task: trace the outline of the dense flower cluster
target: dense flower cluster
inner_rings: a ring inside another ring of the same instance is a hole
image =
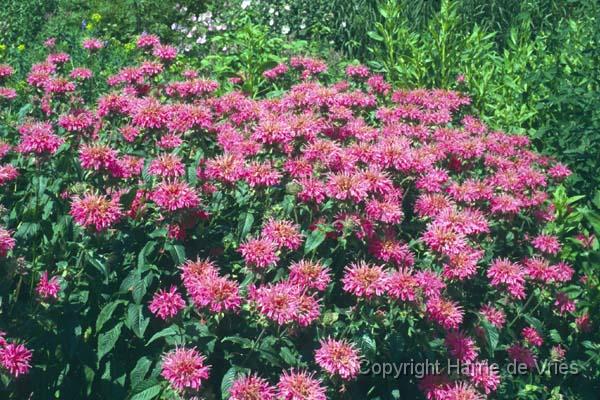
[[[52,52],[44,62],[33,66],[27,78],[43,112],[19,124],[17,143],[0,142],[0,157],[34,159],[37,166],[70,156],[79,182],[71,182],[60,199],[83,234],[98,237],[120,231],[132,237],[158,225],[164,240],[175,254],[182,248],[204,256],[181,264],[181,274],[162,279],[152,299],[143,300],[159,320],[171,320],[187,307],[205,319],[226,320],[230,325],[255,324],[294,336],[318,331],[314,361],[329,377],[351,382],[360,372],[361,353],[353,341],[323,322],[326,318],[357,324],[365,309],[392,325],[398,315],[442,340],[443,346],[429,351],[470,365],[461,375],[425,377],[419,386],[428,399],[478,399],[498,389],[501,379],[485,357],[485,331],[491,327],[502,333],[509,319],[513,331],[519,329],[522,340],[507,338],[503,361],[516,360],[532,367],[548,340],[514,308],[538,290],[546,290],[553,303],[548,312],[563,321],[576,321],[580,330],[590,326],[565,287],[577,273],[560,258],[562,238],[541,232],[554,215],[548,188],[569,175],[568,168],[529,149],[529,138],[491,130],[481,121],[463,112],[471,99],[460,93],[443,90],[393,90],[390,84],[361,64],[346,67],[346,80],[325,84],[326,62],[308,57],[296,57],[263,73],[269,82],[284,78],[295,82],[289,89],[267,99],[252,98],[239,91],[224,92],[219,83],[187,70],[178,76],[171,67],[178,50],[147,33],[136,42],[143,60],[108,77],[109,92],[100,94],[95,104],[83,104],[78,97],[80,82],[92,77],[92,71],[78,66],[68,71],[69,54]],[[283,370],[276,385],[252,372],[236,378],[230,389],[231,399],[325,400],[330,387],[310,370]],[[162,375],[176,391],[199,391],[210,376],[206,357],[193,347],[178,347],[163,356]],[[13,377],[27,372],[31,355],[22,345],[4,344],[0,349],[1,364]],[[35,290],[42,299],[57,300],[61,289],[58,278],[44,271]],[[18,162],[0,164],[0,186],[19,178]],[[0,227],[0,256],[5,257],[16,245],[10,231]],[[82,46],[92,53],[102,50],[104,42],[87,38]],[[0,80],[12,75],[12,68],[0,64]],[[58,150],[67,145],[77,156]],[[522,226],[508,235],[506,226]],[[185,291],[177,289],[178,277]]]

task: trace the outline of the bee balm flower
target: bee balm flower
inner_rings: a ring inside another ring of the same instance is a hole
[[[206,358],[194,348],[187,349],[182,347],[174,350],[166,354],[163,358],[162,370],[161,375],[168,380],[173,388],[177,390],[192,389],[196,390],[200,389],[203,381],[209,378],[210,367],[204,364]]]
[[[345,380],[350,380],[356,377],[360,371],[360,355],[353,345],[345,341],[339,341],[329,338],[320,342],[322,346],[315,352],[315,362],[331,375],[338,375]]]
[[[109,199],[105,196],[101,195],[88,194],[81,198],[75,198],[72,202],[70,212],[77,224],[86,227],[92,226],[98,231],[105,230],[119,220],[122,216],[122,211],[117,199]]]

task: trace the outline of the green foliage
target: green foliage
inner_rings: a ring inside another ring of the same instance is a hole
[[[399,85],[407,88],[416,86],[454,88],[467,91],[473,97],[473,106],[494,128],[503,129],[510,126],[515,131],[528,133],[539,150],[557,156],[576,171],[575,188],[580,192],[591,194],[600,182],[595,172],[600,165],[600,52],[597,44],[600,38],[600,7],[591,1],[573,2],[565,11],[557,6],[557,2],[526,2],[501,8],[498,4],[478,5],[471,1],[441,1],[439,9],[432,11],[431,6],[410,8],[406,2],[389,0],[379,4],[379,17],[370,33],[370,64]],[[509,18],[513,13],[507,10],[517,7],[515,17]],[[420,19],[413,16],[414,10],[419,10]],[[475,14],[464,11],[471,8],[476,10]],[[464,77],[464,83],[455,80]]]

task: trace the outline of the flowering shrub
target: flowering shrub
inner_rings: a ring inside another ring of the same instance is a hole
[[[225,91],[219,82],[173,65],[178,50],[147,33],[137,41],[136,63],[100,80],[98,71],[71,64],[68,53],[51,52],[44,61],[33,66],[17,99],[2,98],[4,130],[0,144],[0,199],[3,205],[0,250],[3,277],[2,328],[12,340],[0,339],[0,361],[8,394],[41,398],[208,398],[314,400],[330,398],[384,398],[477,399],[487,396],[537,398],[581,388],[565,385],[575,379],[592,379],[579,346],[593,323],[576,301],[586,296],[585,276],[565,261],[563,243],[579,232],[556,236],[552,227],[556,214],[549,192],[570,173],[568,168],[530,150],[528,138],[489,130],[480,120],[464,112],[470,98],[456,92],[441,90],[397,90],[363,66],[348,66],[346,80],[331,82],[326,62],[301,55],[262,73],[273,89],[263,98],[252,98],[239,90]],[[383,363],[443,361],[439,370],[423,375],[385,376],[368,367]],[[578,376],[539,373],[539,364],[570,360],[582,370]],[[526,366],[524,375],[514,375],[501,368],[514,361]],[[2,85],[10,87],[11,67],[2,66]],[[92,61],[101,42],[85,41]],[[452,371],[444,360],[461,361],[462,369]],[[19,100],[28,103],[18,111],[10,105]]]

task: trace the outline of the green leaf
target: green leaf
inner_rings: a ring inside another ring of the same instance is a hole
[[[375,342],[374,338],[373,338],[367,334],[365,334],[361,336],[357,342],[357,344],[361,350],[364,355],[368,356],[373,356],[377,354],[376,342]]]
[[[160,338],[173,336],[177,334],[178,332],[177,327],[176,325],[172,325],[156,333],[150,338],[146,344],[146,346],[150,345],[151,343]]]
[[[280,351],[280,355],[284,362],[291,366],[295,366],[299,363],[297,362],[297,358],[288,347],[282,347]]]
[[[108,353],[114,348],[120,336],[123,324],[124,323],[120,322],[116,325],[110,330],[104,333],[99,334],[98,339],[98,362]]]
[[[373,31],[369,31],[367,34],[370,38],[376,41],[378,41],[380,42],[384,40],[384,38],[380,35],[377,33]]]
[[[131,397],[130,400],[149,400],[155,398],[161,391],[161,386],[160,384],[156,384],[152,386],[145,389]]]
[[[141,382],[142,382],[149,370],[152,363],[150,359],[144,356],[137,361],[136,365],[130,374],[131,387],[134,388]]]
[[[156,241],[149,241],[140,252],[138,255],[138,262],[137,267],[140,272],[142,272],[146,270],[146,261],[146,257],[150,255],[154,249],[156,245]]]
[[[562,339],[559,332],[555,329],[553,329],[549,331],[549,335],[552,340],[556,343],[561,343],[562,341]]]
[[[248,212],[244,213],[245,214],[240,215],[239,225],[241,225],[241,229],[240,238],[238,239],[242,240],[245,238],[250,231],[254,222],[254,217],[252,213]]]
[[[307,254],[313,251],[324,241],[326,237],[326,233],[318,228],[311,232],[306,241],[305,246],[304,253]]]
[[[167,245],[166,248],[169,252],[173,261],[177,264],[175,265],[180,265],[184,263],[186,259],[185,249],[184,246],[180,245]]]
[[[122,300],[118,300],[109,303],[104,306],[100,312],[97,319],[96,324],[96,331],[100,331],[106,322],[109,320],[116,309],[123,301]]]
[[[499,333],[496,327],[491,324],[486,320],[480,320],[485,332],[485,336],[488,347],[488,349],[490,356],[493,356],[495,350],[496,350],[499,340]]]
[[[139,338],[143,338],[144,333],[150,321],[149,318],[145,318],[142,311],[143,309],[143,305],[135,304],[129,304],[127,311],[127,314],[125,322],[126,326],[134,332]]]

